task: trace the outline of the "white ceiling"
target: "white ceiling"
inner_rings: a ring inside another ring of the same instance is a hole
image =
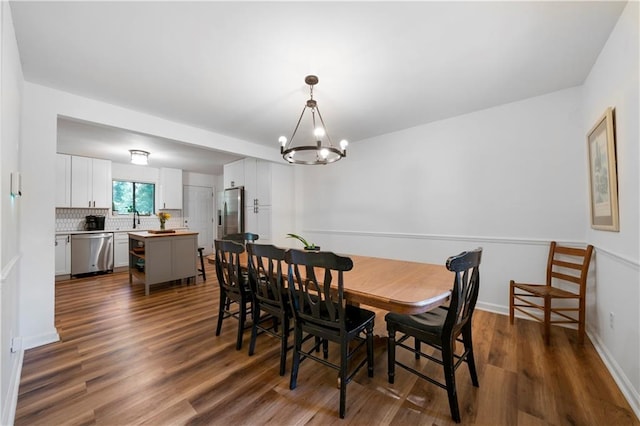
[[[332,139],[355,142],[382,134],[582,84],[623,9],[626,2],[338,2],[54,2],[11,1],[11,6],[25,80],[130,108],[252,142],[276,147],[279,135],[289,136],[309,93],[303,77],[315,73],[321,80],[313,91]],[[133,148],[130,133],[97,127],[93,137],[91,127],[70,120],[59,131],[60,142],[67,152],[90,156],[92,150],[103,150],[101,158],[117,154],[119,162],[126,162],[126,149],[149,149],[155,162],[173,155],[185,163],[173,167],[203,172],[196,160],[232,161],[214,152],[211,160],[201,151],[185,158],[191,147],[148,137]]]

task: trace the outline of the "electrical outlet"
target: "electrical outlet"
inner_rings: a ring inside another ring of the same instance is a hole
[[[611,329],[615,328],[614,327],[614,314],[615,313],[611,312],[609,314],[609,324]]]

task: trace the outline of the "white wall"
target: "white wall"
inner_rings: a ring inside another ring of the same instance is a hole
[[[479,302],[485,308],[505,313],[508,305],[508,283],[510,279],[532,280],[543,279],[549,240],[584,242],[587,217],[586,161],[580,104],[581,88],[574,88],[354,143],[346,159],[330,167],[313,167],[298,170],[301,182],[298,218],[301,232],[326,249],[351,253],[441,263],[449,256],[464,250],[483,246],[482,283]]]
[[[615,121],[620,221],[620,232],[610,232],[594,230],[587,225],[587,240],[596,247],[595,266],[597,285],[589,292],[588,330],[606,363],[615,373],[619,385],[636,410],[636,414],[640,417],[640,243],[640,182],[639,169],[640,159],[639,104],[639,72],[640,8],[638,2],[629,2],[592,69],[584,85],[584,112],[583,129],[590,129],[608,107],[615,107]],[[609,324],[609,314],[614,313],[614,327]]]
[[[18,266],[22,248],[19,239],[18,229],[22,199],[10,197],[10,172],[20,170],[19,164],[20,114],[23,85],[23,77],[9,4],[3,1],[0,5],[0,103],[0,264],[1,271],[0,280],[0,424],[7,425],[13,422],[20,376],[20,368],[23,352],[17,347],[17,352],[11,352],[12,338],[19,336],[19,315],[18,302],[20,275]]]

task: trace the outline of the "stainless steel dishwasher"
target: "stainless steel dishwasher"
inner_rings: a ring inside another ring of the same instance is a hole
[[[71,275],[75,275],[98,272],[109,272],[113,270],[113,233],[88,233],[86,234],[73,234],[71,237]]]

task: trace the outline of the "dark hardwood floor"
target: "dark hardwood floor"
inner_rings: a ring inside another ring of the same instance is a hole
[[[338,419],[338,392],[335,372],[312,361],[302,362],[296,390],[288,390],[290,362],[285,377],[278,376],[279,348],[277,339],[264,335],[259,337],[254,357],[247,356],[249,335],[246,331],[243,350],[235,351],[236,320],[226,319],[221,336],[215,337],[219,288],[211,265],[207,265],[207,283],[199,277],[196,285],[156,285],[147,298],[140,283],[130,288],[126,272],[56,283],[56,324],[62,341],[26,351],[24,360],[15,425],[98,425],[267,424],[409,424],[452,425],[445,391],[399,369],[394,386],[387,383],[386,368],[387,357],[383,338],[376,342],[374,378],[368,378],[364,368],[348,386],[346,420]],[[476,310],[473,327],[480,388],[472,388],[466,365],[457,371],[458,392],[463,424],[478,425],[636,425],[640,424],[590,343],[576,345],[576,331],[554,327],[550,347],[545,347],[538,324],[518,319],[513,327],[506,316]],[[421,361],[423,370],[438,375],[438,366]],[[376,316],[377,330],[384,330],[384,314]],[[406,362],[414,362],[408,354],[401,354]]]

